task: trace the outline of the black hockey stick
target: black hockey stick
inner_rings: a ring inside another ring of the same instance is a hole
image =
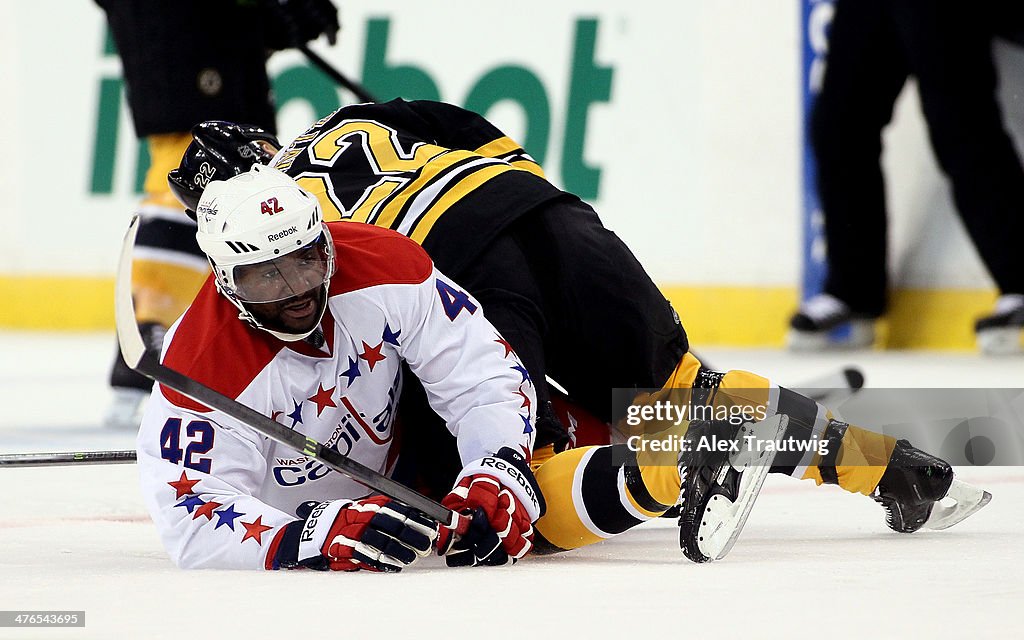
[[[367,103],[374,103],[379,101],[375,97],[366,90],[363,86],[344,75],[328,62],[316,53],[311,50],[307,45],[301,45],[298,48],[307,58],[317,68],[343,88],[351,92],[361,101]]]
[[[375,491],[407,505],[447,527],[462,533],[468,525],[468,519],[419,493],[323,445],[317,441],[276,422],[252,409],[160,363],[158,354],[147,349],[136,323],[130,286],[131,276],[132,251],[140,220],[134,216],[124,238],[117,274],[115,297],[115,315],[118,339],[125,361],[131,368],[203,405],[217,410],[245,424],[264,436],[318,461]]]
[[[131,464],[136,462],[136,450],[111,450],[109,451],[63,452],[45,453],[24,453],[0,454],[0,467],[28,467],[71,465],[119,464]]]
[[[109,451],[60,452],[0,454],[0,467],[30,467],[88,464],[126,464],[136,462],[136,450],[111,450]],[[851,366],[806,381],[802,384],[791,388],[805,394],[811,399],[834,408],[837,403],[850,397],[863,387],[864,377],[860,370]],[[556,381],[549,376],[546,382],[567,397],[569,393]],[[677,513],[673,512],[665,517],[677,517]]]
[[[136,462],[136,450],[110,450],[108,451],[20,453],[8,454],[0,454],[0,467],[26,467],[107,464],[127,464]],[[805,382],[792,388],[806,394],[811,399],[826,405],[832,405],[853,395],[863,387],[864,381],[863,373],[857,368],[850,366]],[[556,381],[549,376],[547,383],[568,397],[568,392]],[[678,513],[672,512],[668,517],[677,517]]]
[[[833,373],[827,374],[808,380],[797,386],[789,388],[821,404],[833,409],[850,398],[863,388],[865,380],[863,372],[859,368],[852,366],[847,366]]]

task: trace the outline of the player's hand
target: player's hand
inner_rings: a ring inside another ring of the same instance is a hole
[[[511,448],[504,447],[496,454],[471,463],[461,472],[454,488],[442,501],[443,505],[457,512],[468,514],[471,518],[468,530],[454,539],[449,529],[442,529],[437,548],[445,557],[448,566],[504,565],[512,563],[527,554],[533,545],[534,530],[532,524],[544,513],[545,505],[535,478],[525,458]]]
[[[438,534],[438,524],[409,507],[382,496],[377,496],[357,501],[341,500],[319,503],[307,503],[300,508],[300,517],[309,509],[298,537],[297,565],[322,570],[352,571],[362,569],[374,571],[396,572],[431,552]]]
[[[337,9],[331,0],[264,0],[267,8],[268,18],[265,28],[266,43],[269,48],[276,50],[299,47],[317,38],[321,35],[325,35],[330,45],[336,44],[338,32],[340,28]]]

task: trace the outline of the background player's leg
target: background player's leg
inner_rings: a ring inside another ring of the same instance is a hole
[[[146,195],[139,209],[141,220],[133,256],[133,299],[139,324],[154,323],[169,327],[192,301],[209,271],[209,266],[195,239],[196,224],[184,214],[184,210],[171,193],[167,181],[167,171],[178,166],[185,149],[192,140],[190,133],[152,135],[147,140],[150,149],[151,163],[145,182]]]
[[[1014,249],[1024,243],[1024,169],[1005,125],[996,95],[997,75],[992,55],[993,34],[987,11],[964,11],[960,3],[944,1],[902,0],[893,3],[897,22],[905,40],[911,69],[918,81],[918,88],[932,146],[942,169],[951,181],[957,210],[981,258],[1003,296],[994,316],[977,325],[981,349],[996,353],[1021,351],[1021,331],[1024,326],[1024,254]]]
[[[139,208],[141,221],[134,251],[132,277],[132,293],[140,329],[149,348],[160,348],[165,331],[188,306],[209,272],[208,265],[195,240],[195,223],[188,218],[169,190],[166,178],[167,171],[176,166],[191,139],[190,133],[155,135],[148,139],[151,161],[145,184],[146,196]],[[115,396],[104,417],[105,426],[118,429],[133,429],[137,427],[141,409],[152,387],[152,381],[127,367],[118,349],[110,376],[110,384]]]
[[[149,144],[151,164],[145,182],[145,198],[140,209],[142,217],[133,267],[133,295],[142,334],[150,346],[159,346],[164,330],[186,309],[205,274],[205,260],[195,243],[194,227],[168,189],[166,171],[178,165],[192,126],[209,118],[256,124],[274,132],[274,109],[265,67],[264,14],[260,4],[201,0],[183,0],[165,3],[146,0],[97,0],[104,11],[121,60],[135,133]],[[126,368],[118,355],[110,378],[115,397],[103,421],[110,427],[132,429],[138,426],[137,415],[152,383]]]
[[[891,120],[893,107],[907,77],[906,61],[888,9],[889,0],[838,0],[829,36],[829,50],[821,89],[811,117],[811,136],[817,171],[817,187],[824,216],[828,271],[823,293],[806,301],[791,320],[790,347],[800,349],[869,345],[874,339],[873,322],[886,308],[887,254],[887,219],[884,182],[881,165],[882,131]]]

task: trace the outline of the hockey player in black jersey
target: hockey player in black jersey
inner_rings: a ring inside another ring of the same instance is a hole
[[[700,390],[708,403],[726,403],[733,396],[755,396],[754,403],[769,415],[783,415],[784,437],[827,439],[830,452],[777,459],[771,470],[869,495],[886,507],[891,528],[909,533],[923,526],[941,528],[962,520],[988,500],[987,494],[955,481],[950,465],[899,440],[837,421],[825,406],[744,371],[714,372],[705,368],[691,352],[678,316],[627,247],[603,226],[591,206],[545,181],[542,170],[521,147],[477,114],[444,103],[396,101],[348,106],[324,117],[271,158],[265,133],[225,123],[205,123],[192,131],[195,139],[178,168],[169,175],[173,191],[191,210],[209,180],[226,179],[255,162],[266,162],[283,171],[320,200],[326,218],[362,222],[397,230],[423,245],[440,269],[455,278],[482,304],[486,315],[522,359],[533,382],[550,376],[566,389],[574,407],[610,424],[612,389]],[[538,436],[533,463],[550,509],[537,525],[537,550],[569,549],[610,537],[666,511],[683,497],[682,545],[689,558],[703,561],[723,556],[729,546],[711,549],[698,543],[707,522],[693,516],[714,501],[738,505],[743,491],[756,493],[761,483],[748,487],[752,474],[729,455],[691,456],[674,457],[631,451],[623,446],[575,448],[552,456],[565,445],[567,431],[552,409],[547,384],[537,384]],[[420,425],[406,433],[413,450],[428,446],[432,439]],[[444,451],[431,452],[430,469],[444,469]],[[959,501],[954,509],[934,509],[946,494]],[[737,526],[747,513],[728,513]],[[728,425],[701,423],[701,428],[728,429]],[[687,422],[674,427],[684,438]]]

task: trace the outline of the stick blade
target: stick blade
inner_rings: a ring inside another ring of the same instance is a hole
[[[145,344],[136,324],[131,288],[132,266],[132,254],[139,225],[139,216],[133,216],[123,241],[118,266],[115,290],[115,318],[118,341],[125,361],[131,369],[136,369],[146,350]]]

